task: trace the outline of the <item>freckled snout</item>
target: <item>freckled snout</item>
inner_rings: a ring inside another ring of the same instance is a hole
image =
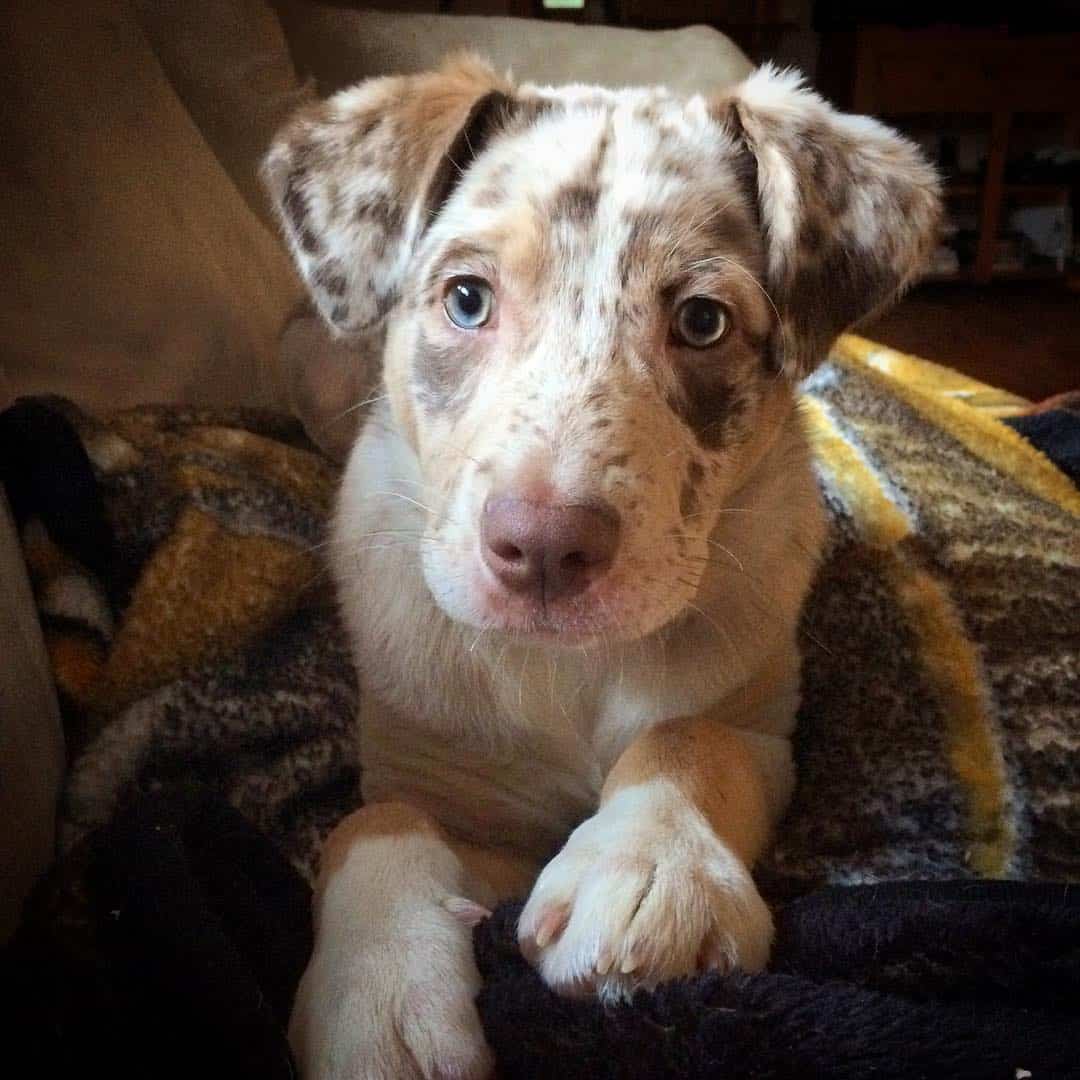
[[[486,565],[505,588],[519,594],[531,594],[544,602],[567,598],[579,593],[608,570],[614,560],[619,538],[619,517],[614,509],[602,503],[563,506],[534,502],[510,495],[492,495],[484,505],[481,524],[482,556]]]

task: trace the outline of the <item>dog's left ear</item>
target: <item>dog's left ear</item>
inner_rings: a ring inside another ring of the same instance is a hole
[[[364,334],[376,326],[397,301],[402,278],[419,239],[485,141],[510,108],[511,86],[478,58],[462,54],[431,74],[371,79],[300,111],[277,135],[263,163],[262,174],[297,265],[323,318],[337,335]]]
[[[767,287],[781,317],[776,344],[778,364],[796,376],[804,375],[823,359],[836,335],[897,296],[922,270],[935,245],[941,210],[939,177],[914,145],[872,118],[838,113],[815,93],[803,87],[801,76],[765,65],[717,103],[718,113],[732,135],[744,144],[757,174],[753,182],[765,241]]]

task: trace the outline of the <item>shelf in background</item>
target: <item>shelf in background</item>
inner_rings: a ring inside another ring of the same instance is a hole
[[[1003,194],[1024,196],[1033,198],[1068,199],[1071,193],[1071,184],[1027,183],[1004,183],[1002,187]],[[947,182],[945,186],[945,197],[979,197],[983,190],[983,182]]]
[[[1037,265],[1015,269],[992,269],[992,279],[996,281],[1030,281],[1065,280],[1068,271],[1058,269],[1051,265]],[[954,272],[944,273],[929,273],[920,278],[920,283],[976,283],[978,279],[973,268],[966,267]]]

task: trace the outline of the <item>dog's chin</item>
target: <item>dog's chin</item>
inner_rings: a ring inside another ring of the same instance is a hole
[[[544,605],[534,601],[519,598],[490,595],[480,599],[475,616],[469,624],[552,648],[567,647],[581,648],[623,635],[614,621],[565,605]]]
[[[463,595],[440,595],[441,589],[429,587],[435,602],[454,621],[485,635],[507,636],[550,649],[568,648],[579,649],[597,645],[640,640],[678,616],[680,607],[670,611],[647,611],[633,591],[606,580],[597,583],[571,598],[545,602],[538,597],[515,594],[494,584],[485,573],[475,573]]]

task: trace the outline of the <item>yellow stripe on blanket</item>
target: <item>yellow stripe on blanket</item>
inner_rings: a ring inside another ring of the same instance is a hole
[[[1018,395],[975,379],[955,369],[935,363],[924,358],[901,352],[855,334],[845,334],[837,342],[836,349],[843,357],[867,364],[908,385],[930,394],[950,398],[996,417],[1015,415],[1024,411],[1031,405],[1030,401]]]
[[[846,334],[838,340],[830,356],[835,363],[856,369],[891,395],[903,401],[930,423],[948,433],[970,452],[1012,479],[1023,489],[1080,518],[1080,493],[1067,477],[1044,455],[1015,431],[984,410],[972,407],[968,399],[955,397],[942,390],[941,373],[949,370],[914,357],[902,354],[856,335]],[[952,372],[952,381],[985,391],[993,389]]]
[[[864,540],[880,552],[882,566],[918,645],[920,659],[948,724],[950,767],[965,795],[970,845],[966,854],[970,867],[982,877],[1006,876],[1015,848],[1015,826],[1008,812],[1008,786],[1003,758],[983,689],[978,656],[942,583],[907,559],[902,543],[914,534],[908,517],[889,497],[868,463],[835,427],[825,408],[816,400],[804,396],[802,406],[816,456]]]

